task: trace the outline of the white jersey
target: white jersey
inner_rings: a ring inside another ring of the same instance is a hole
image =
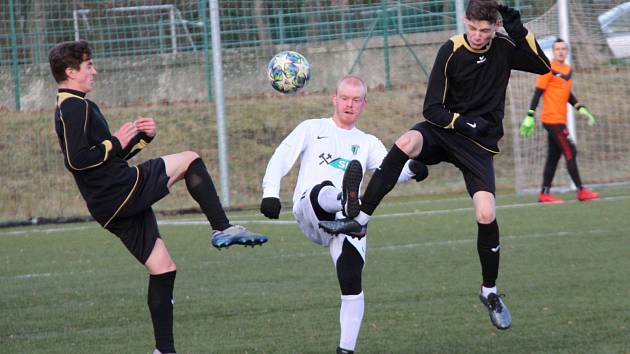
[[[349,130],[337,127],[332,118],[305,120],[296,127],[280,144],[269,161],[263,181],[263,197],[274,197],[279,198],[281,179],[290,171],[296,160],[300,158],[301,163],[297,182],[293,197],[293,203],[295,204],[304,191],[326,180],[331,181],[336,188],[341,188],[343,177],[347,164],[352,160],[359,160],[365,172],[378,168],[387,153],[387,149],[379,139],[372,135],[366,133],[355,127]]]

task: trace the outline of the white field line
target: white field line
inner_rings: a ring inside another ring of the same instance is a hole
[[[455,240],[433,241],[428,242],[412,243],[398,245],[376,246],[368,247],[368,253],[381,252],[393,252],[416,248],[437,247],[459,245],[467,245],[475,243],[477,239],[459,239]],[[610,230],[585,230],[574,232],[563,231],[547,233],[538,233],[522,235],[511,235],[501,236],[501,240],[525,240],[541,238],[547,238],[567,236],[572,237],[602,234]],[[325,256],[329,253],[326,248],[320,247],[320,251],[309,252],[305,253],[278,254],[273,256],[257,257],[257,261],[272,259],[275,260],[317,257]],[[9,279],[18,280],[59,276],[66,276],[70,274],[89,273],[93,272],[89,270],[84,272],[37,273],[26,274],[0,277],[0,279]],[[225,258],[220,258],[212,260],[200,262],[200,265],[205,265],[218,264],[226,262]],[[228,249],[222,252],[229,252]]]
[[[410,216],[426,216],[439,215],[462,212],[469,212],[475,209],[472,207],[441,209],[435,210],[382,214],[375,214],[372,219],[405,217]],[[37,229],[0,231],[0,236],[23,235],[27,235],[35,233],[53,233],[73,231],[79,231],[98,228],[94,222],[89,225],[69,227],[60,227]],[[262,219],[258,220],[246,219],[239,220],[235,218],[232,222],[240,224],[261,224],[284,225],[294,225],[296,221],[290,220],[268,220]],[[175,226],[182,225],[206,225],[209,223],[204,219],[184,219],[182,220],[166,220],[158,221],[159,225]],[[498,205],[496,209],[506,209],[536,207],[549,207],[547,205],[536,202],[531,202],[527,203],[518,203],[514,204]],[[613,197],[603,197],[597,200],[587,202],[590,203],[596,203],[604,201],[615,201],[619,200],[630,199],[630,196],[615,196]],[[564,203],[569,204],[579,203],[577,200],[569,200]],[[452,199],[444,199],[441,201],[460,200],[464,198],[454,198]],[[418,201],[418,204],[425,204],[425,201]],[[393,203],[387,203],[387,205],[397,205]]]

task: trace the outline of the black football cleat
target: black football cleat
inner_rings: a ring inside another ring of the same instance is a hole
[[[487,307],[492,324],[497,328],[501,330],[505,330],[510,328],[512,322],[511,315],[507,307],[502,300],[503,294],[499,295],[491,292],[487,298],[480,294],[479,296],[482,303]]]
[[[341,348],[342,347],[337,347],[336,352],[336,354],[354,354],[354,351]]]
[[[349,218],[353,218],[357,216],[360,211],[359,190],[363,175],[363,170],[361,164],[358,160],[353,160],[348,163],[343,177],[341,202],[343,215]]]
[[[343,234],[356,238],[360,239],[367,235],[367,225],[362,225],[354,219],[345,219],[341,219],[329,221],[320,221],[318,224],[320,228],[329,233],[334,235]]]

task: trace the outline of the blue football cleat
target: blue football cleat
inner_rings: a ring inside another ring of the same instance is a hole
[[[360,239],[367,235],[367,225],[362,225],[357,221],[353,219],[349,219],[341,219],[329,221],[320,221],[318,224],[320,228],[329,233],[334,235],[343,234],[356,238]]]
[[[487,307],[492,324],[500,330],[504,330],[510,328],[512,320],[511,315],[507,307],[502,300],[503,294],[499,295],[494,293],[490,293],[487,298],[480,294],[479,296],[482,303]]]
[[[216,249],[227,248],[233,245],[241,245],[254,247],[256,245],[261,245],[267,242],[269,240],[266,236],[254,233],[249,231],[244,227],[240,225],[234,225],[222,231],[214,230],[213,229],[211,243]]]

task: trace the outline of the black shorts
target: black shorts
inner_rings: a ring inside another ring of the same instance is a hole
[[[429,165],[433,165],[443,162],[449,162],[459,168],[463,175],[467,191],[471,197],[478,191],[484,191],[492,193],[494,195],[496,191],[495,178],[493,163],[494,154],[480,146],[468,138],[449,130],[435,126],[427,122],[420,122],[410,129],[418,131],[423,135],[423,145],[420,155],[415,159]]]
[[[121,209],[105,228],[117,236],[118,236],[125,246],[141,264],[145,264],[152,251],[156,240],[160,236],[156,218],[151,206],[169,193],[168,186],[169,177],[167,176],[163,159],[157,158],[143,162],[137,166],[139,175],[138,181],[132,194]]]

